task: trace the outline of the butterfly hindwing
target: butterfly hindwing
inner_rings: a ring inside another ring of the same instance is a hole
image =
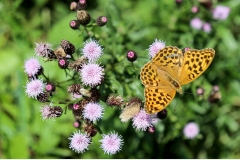
[[[145,87],[144,93],[145,95],[145,108],[146,112],[151,114],[159,112],[168,106],[168,105],[173,99],[176,93],[176,90],[167,86],[165,87]]]

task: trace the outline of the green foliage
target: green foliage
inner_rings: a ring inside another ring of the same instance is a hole
[[[108,19],[107,25],[102,27],[88,27],[91,36],[99,40],[104,49],[104,55],[99,60],[105,69],[105,81],[100,90],[105,97],[101,100],[106,100],[107,94],[116,93],[123,96],[126,101],[133,97],[138,97],[144,100],[143,86],[139,78],[140,69],[149,60],[147,48],[156,39],[162,39],[168,45],[177,46],[181,48],[187,47],[199,49],[206,48],[214,48],[216,52],[213,62],[203,75],[193,82],[183,87],[184,92],[183,96],[178,94],[168,107],[168,117],[156,125],[156,131],[152,133],[137,131],[132,127],[132,122],[122,123],[119,118],[120,110],[104,105],[105,111],[104,117],[98,124],[104,134],[114,130],[124,137],[124,142],[122,151],[112,156],[105,155],[99,147],[100,134],[93,138],[93,144],[90,145],[89,150],[82,154],[75,153],[68,148],[69,142],[68,138],[75,130],[73,126],[74,119],[70,111],[55,121],[41,121],[39,112],[40,102],[26,97],[24,88],[27,80],[23,67],[24,61],[33,55],[35,42],[48,42],[57,46],[62,39],[66,39],[75,45],[77,49],[82,48],[84,40],[89,38],[85,31],[70,30],[69,21],[75,18],[75,13],[69,10],[69,2],[36,1],[14,1],[2,0],[0,4],[0,51],[1,73],[0,84],[0,158],[7,158],[240,158],[240,133],[239,129],[240,117],[240,82],[239,69],[240,16],[239,12],[240,2],[235,0],[223,1],[214,1],[213,6],[221,4],[231,8],[229,16],[225,21],[212,20],[211,12],[196,1],[183,1],[179,7],[174,1],[163,1],[153,0],[145,1],[89,0],[87,10],[93,19],[104,14]],[[195,139],[186,139],[183,134],[183,127],[192,120],[199,125],[200,133]],[[191,28],[190,19],[198,17],[206,22],[210,22],[213,30],[209,33]],[[213,85],[219,85],[222,96],[221,102],[212,104],[207,101]],[[65,77],[64,72],[59,70],[55,64],[42,62],[44,67],[52,69],[47,72],[56,79]],[[138,59],[133,64],[126,60],[126,52],[133,49],[138,55]],[[204,87],[205,93],[203,97],[198,97],[195,90],[199,87]],[[192,13],[190,8],[195,4],[201,10],[197,13]]]

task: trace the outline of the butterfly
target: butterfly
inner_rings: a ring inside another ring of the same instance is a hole
[[[168,106],[168,105],[173,99],[176,93],[177,92],[182,94],[182,86],[191,82],[198,78],[210,65],[215,55],[215,50],[210,48],[200,50],[194,49],[187,49],[183,51],[178,48],[174,46],[168,46],[158,51],[158,53],[153,57],[151,61],[145,64],[142,68],[140,74],[140,78],[142,83],[145,87],[144,91],[145,99],[145,109],[147,113],[152,114],[159,112]]]

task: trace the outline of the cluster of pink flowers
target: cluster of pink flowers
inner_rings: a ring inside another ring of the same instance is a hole
[[[213,19],[218,20],[225,20],[228,16],[230,12],[230,8],[225,6],[219,5],[217,6],[211,11],[212,13],[212,15]],[[212,28],[210,23],[208,22],[204,22],[202,19],[198,18],[193,18],[190,22],[190,26],[195,29],[197,30],[201,30],[201,28],[204,32],[208,33],[211,32]],[[192,10],[193,13],[197,13],[198,12],[198,8],[197,6],[193,6],[191,10]]]

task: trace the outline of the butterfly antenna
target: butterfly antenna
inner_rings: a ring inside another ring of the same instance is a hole
[[[193,93],[189,92],[185,92],[183,93],[195,95]]]

